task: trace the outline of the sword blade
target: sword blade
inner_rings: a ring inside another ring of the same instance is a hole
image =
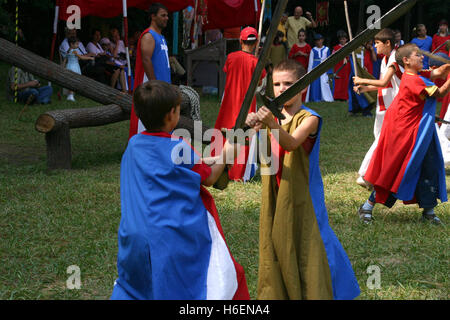
[[[269,53],[269,50],[277,31],[278,26],[282,15],[286,7],[288,0],[279,0],[273,15],[270,27],[256,66],[251,79],[247,92],[245,96],[238,116],[235,123],[234,129],[242,128],[244,126],[251,104],[255,95],[256,88],[261,76],[263,68],[265,67],[266,59]]]
[[[355,50],[361,45],[374,37],[381,29],[371,28],[379,22],[382,28],[385,28],[391,24],[412,9],[418,0],[404,0],[380,18],[372,25],[356,36],[353,40],[348,42],[344,47],[337,51],[305,75],[289,88],[271,102],[271,108],[282,105],[288,101],[304,89],[314,81]]]
[[[450,63],[450,59],[447,59],[438,55],[433,54],[423,50],[419,50],[419,54],[420,53],[434,60],[445,63],[446,64]]]

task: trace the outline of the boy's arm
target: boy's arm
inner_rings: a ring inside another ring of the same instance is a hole
[[[433,86],[431,88],[432,91],[431,92],[427,90],[429,96],[436,98],[440,98],[446,96],[450,91],[450,77],[441,87]]]
[[[448,75],[450,71],[450,64],[445,64],[437,68],[432,70],[430,74],[430,79],[432,80],[438,78],[445,79]]]
[[[378,87],[383,87],[381,88],[387,87],[392,78],[395,73],[395,66],[391,65],[383,78],[378,80],[374,79],[367,79],[354,76],[353,79],[355,86],[360,85],[368,85]]]
[[[279,143],[283,149],[289,152],[293,151],[299,147],[309,136],[314,134],[317,132],[319,123],[319,118],[315,116],[311,116],[302,121],[299,127],[296,128],[292,135],[285,131],[277,122],[274,118],[270,110],[265,107],[261,107],[258,111],[257,115],[258,115],[260,121],[268,126],[272,130],[278,130],[279,134]]]
[[[353,89],[355,92],[360,93],[372,91],[378,91],[379,87],[368,85],[370,86],[357,85],[359,86],[354,86]]]
[[[215,157],[210,157],[202,159],[204,163],[208,164],[211,169],[211,174],[205,179],[200,183],[203,185],[208,187],[213,185],[219,178],[225,168],[226,164],[227,154],[228,156],[232,153],[234,153],[234,156],[237,157],[237,153],[239,149],[239,146],[233,145],[226,141],[221,154]]]
[[[151,59],[155,48],[155,41],[150,33],[146,33],[141,39],[141,46],[140,50],[141,50],[142,63],[144,70],[145,73],[149,81],[150,80],[154,80],[156,79],[153,66]]]

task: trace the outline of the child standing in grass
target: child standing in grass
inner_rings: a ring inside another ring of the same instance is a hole
[[[447,201],[447,195],[444,164],[440,145],[435,124],[436,98],[444,96],[450,91],[450,78],[440,89],[431,81],[418,75],[423,67],[423,55],[419,53],[419,48],[414,44],[407,44],[397,49],[396,62],[405,68],[398,94],[386,112],[378,144],[368,168],[365,179],[371,183],[375,189],[365,204],[373,207],[375,202],[384,204],[390,208],[398,198],[406,203],[418,203],[423,210],[422,219],[437,224],[441,223],[434,211],[438,198],[443,202]],[[445,78],[450,70],[450,63],[432,71],[431,77]],[[371,216],[372,210],[366,210]]]
[[[352,299],[358,296],[360,292],[351,264],[342,246],[329,225],[319,164],[320,133],[322,121],[318,114],[302,105],[302,92],[299,93],[285,104],[281,112],[287,117],[283,120],[276,119],[266,107],[261,107],[257,113],[250,113],[245,122],[256,130],[267,129],[267,144],[272,156],[272,168],[279,169],[271,171],[262,161],[261,173],[262,181],[262,200],[260,216],[260,228],[258,290],[258,299]],[[290,59],[282,62],[273,69],[274,94],[276,98],[305,74],[305,69],[297,62]]]
[[[95,60],[95,58],[90,56],[83,56],[79,54],[78,53],[77,51],[79,44],[78,38],[72,37],[68,39],[69,47],[64,63],[65,63],[66,69],[70,70],[78,74],[81,74],[81,71],[78,59],[87,60]],[[69,101],[75,102],[74,93],[73,91],[69,91],[69,93],[67,99]]]
[[[395,60],[395,34],[391,29],[385,28],[375,35],[375,45],[378,54],[386,55],[382,61],[379,80],[362,78],[358,77],[353,77],[354,87],[355,92],[361,93],[371,91],[378,91],[375,121],[374,126],[374,134],[375,140],[365,156],[358,172],[359,176],[356,182],[367,189],[372,187],[365,181],[364,176],[373,153],[377,145],[385,113],[392,102],[398,91],[403,70]],[[366,222],[370,222],[370,216],[359,209],[359,214],[361,219]],[[368,209],[363,207],[363,210]]]
[[[234,147],[226,142],[222,153],[216,158],[208,159],[209,165],[202,161],[193,148],[182,139],[171,134],[179,120],[181,96],[178,88],[163,81],[150,80],[137,88],[133,96],[136,114],[148,130],[131,137],[121,163],[121,207],[122,213],[118,236],[118,251],[117,266],[119,276],[114,287],[111,299],[169,299],[173,300],[218,299],[250,299],[243,268],[236,263],[226,244],[213,198],[202,185],[211,186],[218,178],[224,169],[227,154],[234,151]]]
[[[307,92],[305,101],[309,102],[313,102],[324,101],[330,102],[334,101],[333,96],[328,80],[328,74],[330,71],[323,74],[316,80],[309,85]],[[311,51],[309,56],[308,71],[309,72],[314,68],[327,59],[331,54],[330,49],[326,46],[324,46],[324,40],[323,36],[319,34],[315,34],[315,47]]]

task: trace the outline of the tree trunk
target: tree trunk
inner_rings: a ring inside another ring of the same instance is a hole
[[[70,129],[67,123],[64,123],[56,130],[46,133],[45,137],[47,148],[47,167],[50,169],[71,169],[71,150]]]
[[[125,113],[118,105],[106,105],[108,106],[103,106],[91,108],[71,109],[57,110],[49,111],[40,115],[36,121],[35,127],[37,131],[44,133],[55,131],[66,125],[70,128],[79,128],[84,127],[99,126],[117,122],[129,119],[129,114]]]

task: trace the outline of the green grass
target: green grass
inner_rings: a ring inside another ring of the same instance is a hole
[[[73,157],[72,170],[47,171],[46,166],[45,136],[34,129],[34,122],[40,114],[51,109],[98,106],[97,103],[76,95],[77,104],[57,100],[55,92],[52,105],[31,106],[19,121],[18,116],[22,107],[6,101],[4,95],[0,95],[0,291],[0,299],[109,299],[116,276],[117,232],[120,219],[119,173],[121,157],[126,145],[129,122],[125,121],[101,127],[75,129],[71,131]],[[346,116],[346,103],[309,104],[323,117],[320,162],[330,223],[350,258],[362,291],[360,299],[449,299],[449,237],[447,224],[450,220],[450,204],[440,204],[435,211],[447,225],[443,226],[425,225],[419,222],[420,210],[415,206],[405,206],[398,203],[391,210],[378,205],[374,212],[376,221],[370,226],[362,225],[356,215],[356,208],[368,197],[369,193],[356,185],[357,169],[372,141],[373,119]],[[245,269],[251,297],[255,299],[258,265],[258,226],[261,184],[258,178],[250,183],[231,183],[225,191],[210,189],[215,199],[228,243],[236,259]],[[201,97],[202,117],[206,125],[212,126],[218,113],[218,98]],[[81,290],[70,290],[66,288],[67,268],[71,265],[79,265],[81,272]],[[369,276],[366,270],[371,264],[381,267],[381,289],[371,290],[365,285]],[[0,73],[6,75],[8,65],[0,64]],[[4,79],[0,79],[0,87],[4,88]]]

